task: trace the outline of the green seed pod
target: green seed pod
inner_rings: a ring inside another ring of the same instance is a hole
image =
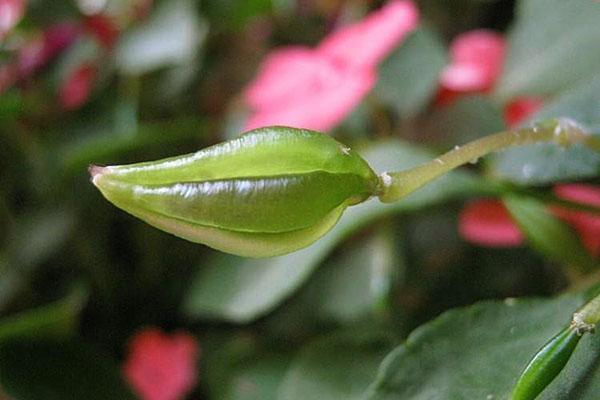
[[[347,206],[364,201],[378,190],[379,179],[364,160],[353,151],[328,136],[312,131],[280,127],[272,127],[254,130],[236,139],[207,148],[195,153],[161,160],[120,166],[90,167],[93,182],[107,199],[118,207],[160,229],[191,241],[201,243],[225,252],[248,257],[269,257],[293,251],[311,244],[333,227]]]
[[[512,396],[512,400],[534,400],[555,378],[565,366],[575,349],[581,337],[577,330],[570,325],[555,336],[540,349],[529,363],[521,375],[514,389]]]

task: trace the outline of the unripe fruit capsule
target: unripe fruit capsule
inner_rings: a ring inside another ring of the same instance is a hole
[[[328,231],[337,221],[347,206],[361,202],[377,192],[380,180],[364,160],[353,151],[328,136],[312,131],[280,127],[271,127],[254,130],[236,139],[213,146],[192,154],[155,161],[120,166],[90,167],[93,182],[107,199],[120,208],[158,228],[191,241],[198,242],[229,253],[250,257],[268,257],[290,252],[309,245]]]
[[[569,326],[563,330],[549,341],[540,349],[529,363],[521,375],[513,391],[511,400],[534,400],[555,378],[565,366],[575,349],[582,335],[574,327]]]

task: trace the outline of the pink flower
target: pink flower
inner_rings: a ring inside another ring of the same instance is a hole
[[[451,63],[442,71],[441,80],[441,86],[452,91],[472,93],[490,91],[501,72],[505,54],[505,45],[504,38],[499,34],[492,31],[480,29],[468,32],[458,36],[452,43],[450,47],[450,55]]]
[[[63,51],[67,48],[79,37],[80,29],[77,24],[69,22],[65,22],[48,27],[43,34],[43,38],[26,43],[23,47],[19,49],[16,62],[17,75],[16,80],[22,80],[27,79],[45,66]]]
[[[590,253],[596,257],[600,257],[600,216],[584,212],[558,208],[554,208],[553,212],[572,226],[577,231],[581,238],[583,243]],[[600,207],[600,187],[591,185],[579,184],[565,184],[554,187],[554,192],[557,196],[563,199],[588,205],[596,206]]]
[[[506,52],[505,39],[499,34],[489,30],[480,29],[464,33],[456,37],[450,46],[450,64],[443,69],[440,79],[440,88],[436,101],[437,105],[446,105],[451,103],[458,97],[465,94],[488,93],[494,86],[501,74]],[[517,98],[505,105],[504,114],[506,124],[510,127],[516,126],[541,109],[543,101],[540,97],[526,96]]]
[[[274,52],[266,58],[260,77],[246,90],[246,101],[255,111],[246,122],[245,130],[272,125],[284,125],[324,131],[331,129],[349,113],[371,89],[376,81],[375,71],[368,69],[357,71],[334,64],[310,49],[298,47],[288,47]]]
[[[508,127],[515,127],[541,109],[543,105],[543,101],[540,97],[529,96],[527,97],[520,97],[507,104],[504,109],[504,119]]]
[[[512,219],[508,211],[500,201],[489,199],[473,201],[463,209],[459,217],[459,233],[467,241],[484,246],[491,247],[513,247],[521,245],[524,241],[524,237],[518,227]]]
[[[372,88],[376,81],[376,65],[412,30],[416,27],[418,20],[418,11],[411,1],[393,0],[381,9],[372,13],[362,21],[339,29],[323,40],[316,49],[299,46],[291,46],[276,50],[266,58],[256,78],[247,88],[244,94],[244,99],[253,112],[245,124],[245,130],[271,125],[285,125],[324,131],[330,130],[348,115]]]
[[[44,67],[73,42],[79,36],[79,29],[77,25],[70,23],[63,23],[51,26],[44,31],[42,36],[26,42],[17,50],[14,59],[4,65],[0,66],[0,94],[15,84],[19,82],[25,81]]]
[[[477,200],[465,207],[459,217],[459,232],[465,240],[479,245],[491,247],[512,247],[520,245],[524,242],[524,238],[518,227],[502,203],[496,200]],[[600,257],[600,216],[580,211],[558,207],[552,207],[551,212],[572,226],[579,235],[585,247],[593,256]],[[565,184],[554,187],[554,192],[559,198],[587,205],[600,206],[600,187],[586,184]]]
[[[59,98],[61,104],[65,110],[72,110],[78,108],[86,102],[92,90],[94,81],[96,76],[96,67],[86,62],[78,67],[68,75],[67,79],[63,82],[59,90]]]
[[[156,329],[146,329],[134,336],[129,346],[129,354],[124,366],[124,373],[127,380],[142,400],[181,400],[196,386],[197,376],[197,360],[199,352],[198,345],[194,337],[186,333],[179,333],[168,335]]]
[[[16,26],[23,16],[25,12],[25,0],[0,0],[0,40],[15,26]]]
[[[416,28],[419,18],[419,14],[415,5],[410,1],[393,0],[377,11],[373,12],[361,21],[341,28],[335,31],[323,40],[316,51],[334,62],[358,68],[375,68],[393,49],[397,47],[406,35]]]

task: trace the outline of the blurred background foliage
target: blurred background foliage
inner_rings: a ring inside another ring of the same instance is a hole
[[[544,209],[553,183],[580,180],[599,184],[600,156],[586,149],[537,146],[512,150],[451,174],[397,204],[384,205],[371,201],[352,209],[326,237],[304,250],[264,261],[237,258],[170,236],[134,219],[107,203],[88,181],[87,166],[91,163],[121,164],[187,153],[238,135],[247,112],[240,95],[272,47],[291,44],[316,45],[339,21],[355,21],[383,3],[378,1],[334,0],[77,0],[29,0],[21,22],[0,40],[0,333],[0,384],[15,399],[85,398],[126,398],[117,367],[126,355],[128,338],[144,327],[156,326],[168,331],[185,330],[196,336],[201,349],[198,385],[190,398],[223,399],[357,399],[371,382],[383,357],[414,329],[447,310],[486,299],[555,295],[574,285],[586,285],[598,279],[598,259],[589,254],[574,231]],[[600,135],[600,53],[598,49],[600,6],[590,1],[536,0],[463,0],[448,2],[424,0],[416,2],[422,14],[419,28],[380,65],[378,85],[331,135],[359,150],[378,171],[411,167],[452,146],[505,128],[503,105],[519,95],[543,96],[545,106],[533,119],[568,115]],[[449,61],[448,45],[456,34],[481,27],[505,33],[509,48],[502,75],[493,91],[464,96],[444,108],[436,104],[440,74]],[[498,249],[472,245],[458,235],[458,215],[467,200],[485,195],[505,197],[508,209],[523,229],[531,245]],[[31,368],[35,365],[66,371],[67,382]],[[35,48],[54,40],[54,48],[41,53]],[[491,194],[487,180],[503,183]],[[40,390],[22,389],[24,383]]]

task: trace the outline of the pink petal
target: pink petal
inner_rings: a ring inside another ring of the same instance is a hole
[[[489,78],[486,71],[473,64],[453,64],[443,69],[441,78],[444,87],[451,90],[461,92],[474,92],[481,91],[483,87],[487,87]]]
[[[199,349],[195,338],[188,334],[183,333],[168,335],[156,329],[147,329],[137,334],[130,343],[128,357],[124,365],[124,373],[127,380],[142,400],[181,400],[193,389],[197,381],[197,370],[196,366]]]
[[[553,212],[560,217],[573,226],[573,227],[580,235],[585,246],[592,255],[600,257],[600,216],[590,213],[566,209],[565,208],[553,208]],[[557,196],[563,199],[584,204],[600,207],[600,186],[581,184],[565,184],[554,187],[554,192]]]
[[[51,61],[77,39],[80,33],[80,27],[74,23],[66,22],[51,26],[44,31],[43,38],[31,40],[23,45],[19,50],[15,64],[17,79],[22,80],[26,79],[37,72]]]
[[[505,55],[505,44],[502,36],[492,31],[486,30],[475,30],[460,35],[453,41],[450,47],[450,53],[451,63],[442,71],[441,80],[442,86],[456,91],[467,92],[474,92],[490,90],[500,75]]]
[[[380,10],[371,14],[362,21],[337,31],[323,41],[321,45],[315,50],[299,46],[282,48],[271,53],[264,62],[255,80],[249,85],[244,94],[244,99],[251,109],[251,114],[245,125],[246,130],[271,125],[284,125],[324,131],[332,129],[351,112],[366,94],[372,89],[376,80],[375,71],[376,63],[397,45],[404,35],[415,27],[418,19],[418,13],[412,1],[393,0]]]
[[[91,92],[96,75],[96,70],[94,66],[89,64],[83,64],[73,71],[62,84],[59,90],[59,96],[60,102],[64,109],[71,110],[78,108],[86,102]]]
[[[318,56],[309,48],[298,46],[285,47],[272,51],[264,61],[256,78],[247,88],[244,94],[244,98],[247,104],[254,108],[266,108],[286,102],[295,97],[306,97],[306,92],[311,90],[307,87],[307,83],[319,78],[319,70],[328,63]]]
[[[523,235],[505,207],[500,201],[494,200],[477,200],[467,205],[462,211],[459,217],[459,232],[464,239],[468,241],[479,245],[491,247],[513,247],[521,245],[524,241]]]
[[[504,118],[507,125],[512,128],[517,126],[541,109],[544,105],[542,98],[530,96],[531,97],[520,97],[515,99],[506,105],[504,109]]]
[[[23,16],[25,12],[25,0],[0,0],[0,40],[15,26],[16,26]]]
[[[44,31],[44,42],[43,63],[48,62],[68,47],[78,38],[81,31],[80,25],[72,22],[63,22],[50,27]]]
[[[335,31],[323,40],[317,50],[321,54],[344,65],[352,65],[357,68],[374,67],[380,62],[397,46],[407,34],[416,28],[419,18],[418,9],[412,1],[392,0],[379,10],[371,13],[361,21],[341,28]]]
[[[336,70],[332,68],[330,77],[326,79],[313,79],[306,83],[306,87],[301,96],[297,95],[280,105],[258,110],[246,121],[245,130],[249,130],[265,126],[280,125],[323,131],[329,131],[348,115],[360,102],[365,95],[371,90],[375,83],[376,79],[374,71],[366,70],[360,73],[349,73],[348,71]]]

